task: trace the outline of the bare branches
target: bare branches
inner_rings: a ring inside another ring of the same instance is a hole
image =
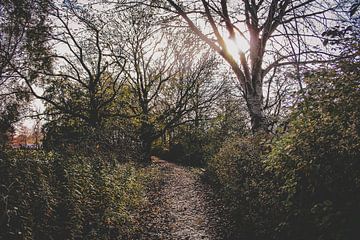
[[[263,109],[262,84],[263,80],[270,71],[275,68],[292,64],[299,65],[321,63],[339,58],[319,58],[314,55],[306,55],[306,58],[302,57],[305,52],[298,49],[306,45],[306,52],[311,51],[311,46],[322,42],[307,41],[305,36],[310,35],[322,38],[315,29],[321,19],[330,21],[334,21],[334,11],[337,7],[337,3],[326,3],[315,0],[282,0],[260,1],[246,0],[232,3],[230,10],[227,1],[209,1],[203,0],[194,2],[184,6],[182,1],[166,0],[175,12],[188,24],[189,28],[214,50],[223,57],[238,78],[240,88],[243,92],[249,107],[249,111],[252,118],[263,119],[261,109]],[[230,38],[234,38],[235,31],[248,33],[250,40],[249,50],[245,55],[240,53],[238,60],[228,55],[228,47],[218,29],[225,29],[229,32]],[[206,27],[200,28],[195,25],[201,21],[210,25],[212,31],[207,35],[202,32],[209,31]],[[200,6],[198,2],[202,3],[203,14],[201,14]],[[197,14],[192,14],[193,10],[197,10]],[[215,41],[209,41],[212,35]],[[273,33],[283,31],[280,35]],[[298,46],[296,48],[293,42],[297,42]],[[273,58],[274,61],[264,65]],[[254,105],[252,108],[252,102],[258,102]],[[322,53],[328,50],[323,48]]]
[[[221,54],[222,52],[220,48],[211,40],[204,34],[202,32],[193,22],[182,9],[182,8],[173,1],[171,0],[167,0],[176,10],[179,15],[185,19],[189,26],[194,32],[196,34],[213,49],[217,52]]]
[[[54,31],[50,33],[46,43],[53,46],[57,46],[57,49],[53,49],[51,53],[38,60],[46,60],[54,63],[54,68],[49,70],[39,67],[31,67],[15,65],[11,66],[16,70],[17,75],[24,80],[32,95],[50,105],[49,111],[59,111],[64,114],[79,118],[92,126],[100,124],[106,113],[106,109],[118,99],[122,84],[121,80],[123,72],[124,60],[120,55],[111,55],[112,50],[111,43],[106,41],[106,29],[104,24],[97,25],[95,21],[90,22],[88,18],[83,16],[77,12],[79,8],[75,6],[60,6],[52,5],[52,26]],[[39,93],[34,88],[41,85],[43,93]],[[57,51],[60,47],[61,51]]]

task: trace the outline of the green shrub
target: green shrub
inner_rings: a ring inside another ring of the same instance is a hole
[[[163,152],[165,158],[182,164],[194,166],[205,166],[207,161],[209,161],[219,150],[225,139],[235,135],[228,123],[224,123],[225,120],[221,119],[216,119],[208,126],[196,127],[190,124],[181,127],[177,129],[173,137],[173,140],[169,147],[168,151]],[[232,127],[239,131],[238,134],[246,135],[247,133],[245,127],[240,129],[238,125],[243,126],[243,121],[236,123],[239,124]]]
[[[164,158],[169,160],[174,161],[180,164],[195,166],[203,166],[205,161],[206,156],[208,152],[207,145],[211,137],[206,131],[198,129],[194,127],[192,129],[190,125],[185,127],[177,129],[177,131],[173,141],[169,146],[169,150],[163,153]]]
[[[358,239],[360,231],[360,106],[360,89],[359,70],[358,66],[353,66],[352,71],[342,72],[338,69],[333,71],[328,70],[309,76],[307,90],[304,100],[295,112],[291,124],[289,132],[280,138],[275,144],[267,162],[268,168],[276,174],[282,183],[282,189],[287,197],[283,202],[287,212],[286,217],[283,221],[283,232],[287,234],[288,239]]]
[[[55,154],[38,151],[13,151],[2,154],[0,164],[1,195],[0,204],[1,223],[0,239],[117,239],[132,239],[138,230],[134,216],[137,210],[144,204],[145,197],[144,183],[147,175],[131,164],[119,164],[110,166],[105,160],[95,156],[92,158],[76,156],[66,158]]]
[[[55,119],[44,124],[43,129],[44,138],[42,141],[43,148],[48,151],[55,151],[62,154],[73,155],[79,155],[80,154],[88,156],[93,155],[101,155],[103,159],[110,163],[120,163],[140,161],[141,155],[140,143],[136,134],[133,126],[126,122],[109,121],[112,123],[105,123],[95,128],[90,127],[85,123],[78,119],[68,118],[61,118],[59,119]]]
[[[218,153],[208,162],[208,173],[212,179],[216,182],[230,205],[237,228],[241,231],[241,235],[251,239],[264,237],[269,239],[268,233],[273,231],[278,223],[278,217],[281,212],[277,205],[279,196],[275,182],[272,174],[266,171],[262,155],[264,143],[261,143],[261,138],[255,137],[234,137],[225,142]]]
[[[47,166],[49,160],[51,160],[51,156],[47,156],[42,153],[36,154],[33,152],[29,152],[30,157],[25,157],[24,152],[16,152],[17,159],[9,158],[8,154],[1,153],[0,160],[1,200],[0,204],[1,212],[1,225],[0,238],[5,239],[48,239],[51,231],[51,218],[56,204],[53,192],[49,185],[50,181],[50,170]]]

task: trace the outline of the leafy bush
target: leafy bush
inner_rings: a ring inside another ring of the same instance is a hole
[[[106,122],[97,128],[90,127],[81,120],[72,118],[67,119],[65,118],[60,118],[48,122],[44,125],[43,130],[44,135],[43,144],[44,149],[51,151],[55,151],[72,155],[77,154],[90,155],[102,153],[100,155],[109,162],[126,162],[140,160],[141,156],[140,151],[141,150],[139,138],[136,134],[133,126],[129,122],[113,120],[110,125]]]
[[[6,155],[2,152],[0,166],[1,171],[0,175],[1,191],[1,200],[0,204],[1,208],[1,239],[29,239],[33,238],[40,239],[44,239],[48,238],[47,232],[51,232],[50,220],[55,204],[54,199],[54,195],[49,185],[50,181],[50,173],[48,167],[40,162],[39,157],[46,164],[52,156],[46,156],[41,153],[37,154],[38,158],[34,158],[34,154],[28,158],[24,157],[24,152],[18,152],[16,159],[10,158],[7,153]]]
[[[66,158],[55,154],[38,151],[18,151],[2,153],[0,164],[1,171],[0,176],[1,190],[0,211],[0,239],[112,239],[132,239],[138,230],[136,224],[135,213],[145,201],[143,181],[146,176],[133,165],[129,164],[110,166],[102,159],[95,157],[91,159],[77,156]]]
[[[282,224],[288,239],[358,239],[360,226],[360,105],[360,90],[359,65],[353,64],[351,68],[348,64],[335,70],[328,70],[309,76],[304,100],[295,112],[291,124],[289,132],[280,138],[275,144],[267,162],[268,168],[276,174],[282,183],[282,189],[287,197],[283,202],[287,215]]]
[[[268,238],[267,234],[273,231],[277,224],[277,218],[281,212],[277,204],[280,196],[277,190],[276,182],[272,174],[266,171],[262,155],[264,143],[261,143],[261,138],[257,137],[234,137],[227,140],[223,145],[220,150],[208,163],[208,171],[209,177],[217,183],[221,190],[221,192],[225,197],[230,205],[237,228],[241,231],[241,235],[251,239],[264,237]]]
[[[212,136],[204,130],[196,129],[190,125],[186,125],[179,127],[172,133],[173,135],[170,143],[164,143],[164,140],[159,139],[152,144],[151,154],[167,160],[175,162],[179,164],[194,166],[203,166],[206,159],[210,153],[209,142],[213,142]]]
[[[20,112],[21,108],[20,104],[17,102],[13,103],[9,103],[5,101],[1,97],[1,93],[0,95],[0,148],[1,150],[5,148],[7,144],[8,145],[11,138],[10,136],[14,134],[15,130],[14,125],[19,119]]]
[[[224,116],[220,114],[208,125],[196,126],[192,124],[185,125],[176,129],[172,142],[169,147],[168,151],[164,155],[165,158],[183,164],[195,166],[204,166],[219,150],[225,140],[230,137],[236,135],[246,135],[248,130],[245,125],[244,118],[238,120],[240,114],[232,114],[235,116]]]

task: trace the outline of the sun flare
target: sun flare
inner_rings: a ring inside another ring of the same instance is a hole
[[[235,38],[225,37],[224,38],[225,43],[228,51],[231,56],[235,59],[239,59],[240,53],[245,53],[249,50],[250,46],[248,42],[244,37],[236,35]]]

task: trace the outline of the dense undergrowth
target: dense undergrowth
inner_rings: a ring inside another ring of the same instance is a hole
[[[360,104],[360,88],[358,63],[340,65],[338,69],[322,71],[309,75],[307,81],[307,88],[303,99],[293,112],[289,122],[288,131],[270,140],[260,136],[242,137],[232,138],[225,142],[218,153],[208,163],[208,173],[210,177],[230,204],[235,222],[241,234],[248,239],[306,239],[345,240],[358,239],[360,232]]]
[[[23,150],[1,152],[0,169],[1,194],[0,205],[0,239],[119,239],[135,239],[140,230],[138,224],[138,212],[146,203],[146,186],[156,179],[156,168],[139,168],[135,165],[130,163],[118,164],[108,164],[99,156],[86,157],[80,156],[63,156],[50,152]]]
[[[260,140],[252,137],[233,137],[224,143],[220,150],[209,162],[207,168],[208,179],[216,186],[219,191],[219,195],[223,196],[226,204],[229,208],[235,224],[233,227],[239,236],[245,236],[249,239],[264,238],[278,226],[276,220],[279,216],[279,203],[280,193],[273,174],[267,171],[263,162],[258,142]]]

